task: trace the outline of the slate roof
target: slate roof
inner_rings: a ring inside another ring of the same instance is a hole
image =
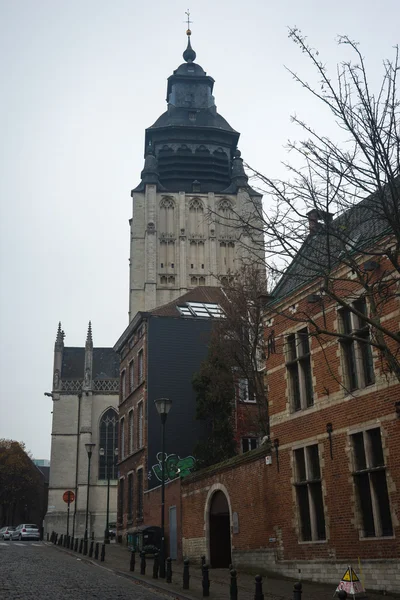
[[[177,306],[183,306],[188,302],[213,303],[221,305],[224,301],[225,297],[221,288],[214,286],[199,286],[188,292],[171,302],[150,311],[149,314],[154,316],[173,317],[177,317],[184,318],[181,313],[177,308]]]
[[[272,303],[290,294],[299,288],[311,283],[334,267],[339,265],[342,257],[358,253],[365,248],[367,261],[368,259],[367,249],[373,247],[382,236],[390,232],[387,218],[382,207],[382,200],[378,195],[372,194],[327,224],[320,224],[316,233],[309,233],[298,253],[283,275],[271,294],[273,298]],[[399,207],[399,198],[397,194],[394,201]],[[400,178],[398,181],[400,190]]]
[[[119,377],[119,358],[112,348],[93,348],[93,379],[111,379]],[[84,377],[85,348],[75,347],[65,347],[63,351],[62,369],[61,376],[62,380],[83,379]]]

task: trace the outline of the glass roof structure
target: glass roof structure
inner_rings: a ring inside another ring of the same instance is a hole
[[[184,304],[186,305],[177,306],[178,310],[181,312],[182,316],[187,317],[221,318],[225,317],[223,311],[218,304],[208,303],[192,302],[188,302]]]

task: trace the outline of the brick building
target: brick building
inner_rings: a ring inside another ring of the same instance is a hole
[[[400,592],[399,558],[400,554],[400,384],[377,344],[371,345],[375,331],[370,321],[371,305],[384,282],[388,281],[384,294],[380,294],[380,321],[388,332],[398,333],[400,316],[397,278],[386,257],[370,248],[353,257],[354,270],[337,260],[334,268],[337,294],[346,301],[342,304],[321,293],[320,279],[306,271],[305,265],[310,258],[315,274],[316,250],[322,267],[324,263],[323,229],[315,229],[315,215],[311,215],[311,229],[299,260],[292,265],[275,290],[265,312],[266,336],[270,352],[266,359],[271,437],[268,444],[232,461],[192,475],[182,482],[183,553],[193,559],[205,553],[213,566],[225,566],[231,558],[236,566],[251,566],[297,578],[300,570],[303,578],[337,584],[350,562],[356,568],[360,559],[366,588]],[[363,213],[354,218],[353,213],[346,218],[352,225],[352,236],[366,239],[372,221]],[[390,246],[391,240],[375,221],[374,240],[384,248]],[[369,296],[355,274],[358,269],[368,276]],[[396,344],[388,334],[383,339],[395,356]],[[344,216],[332,221],[331,227],[343,230]]]

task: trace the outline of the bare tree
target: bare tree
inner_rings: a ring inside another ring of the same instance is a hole
[[[376,93],[372,91],[364,58],[357,44],[344,35],[337,42],[349,48],[355,61],[339,63],[335,79],[331,78],[319,55],[297,29],[290,29],[289,35],[313,66],[317,75],[314,86],[289,69],[296,82],[327,108],[338,128],[338,142],[317,132],[297,115],[292,118],[305,135],[305,140],[288,143],[288,150],[295,159],[292,164],[286,163],[288,174],[287,180],[276,180],[246,165],[254,186],[264,194],[264,202],[254,201],[251,195],[244,211],[233,216],[230,223],[237,231],[244,230],[241,241],[256,260],[261,250],[265,250],[265,262],[269,280],[275,282],[274,294],[278,300],[298,289],[309,289],[320,298],[309,309],[295,315],[286,310],[284,316],[308,324],[311,332],[325,340],[337,337],[344,338],[375,347],[381,356],[383,369],[392,373],[400,380],[400,336],[397,327],[387,326],[385,318],[398,301],[400,266],[400,106],[397,92],[397,79],[399,68],[398,46],[394,48],[394,60],[383,60],[383,73],[381,83]],[[322,310],[329,304],[335,303],[356,316],[359,325],[356,330],[342,331],[327,327],[315,318],[315,304]],[[361,298],[366,299],[368,310],[364,309],[357,301]]]

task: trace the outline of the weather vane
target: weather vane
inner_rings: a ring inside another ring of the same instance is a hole
[[[187,16],[187,32],[186,32],[189,37],[191,35],[190,24],[193,22],[191,21],[190,20],[190,10],[188,9],[185,13]]]

